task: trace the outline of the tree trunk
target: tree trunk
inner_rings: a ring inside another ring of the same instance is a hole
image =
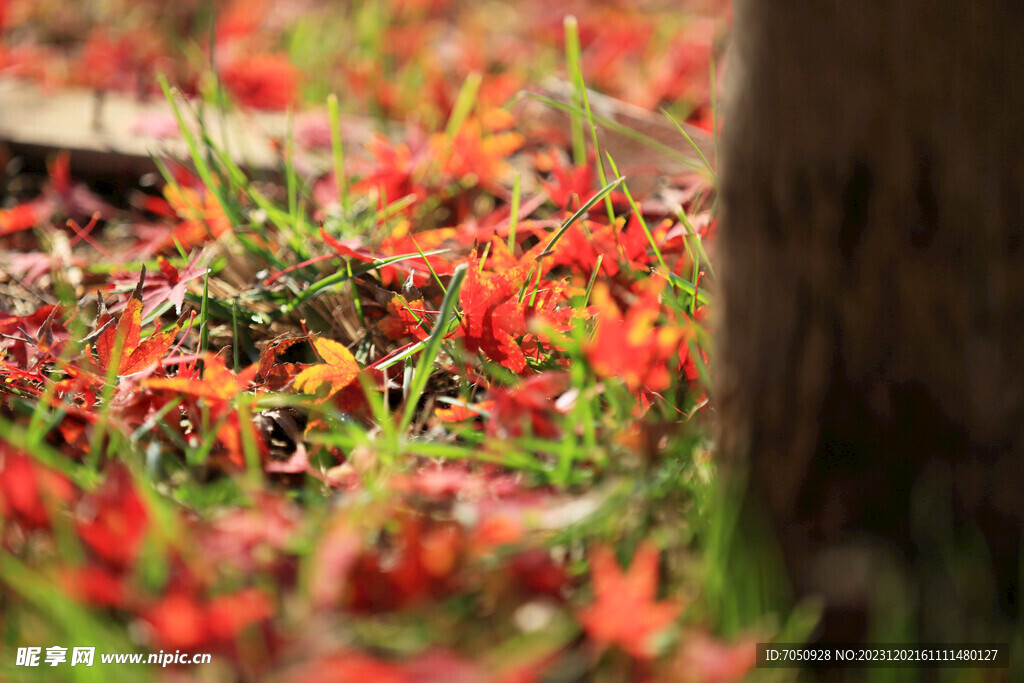
[[[721,300],[717,333],[719,444],[731,480],[749,482],[741,519],[749,543],[765,521],[779,543],[786,573],[797,596],[820,595],[826,602],[822,639],[897,637],[941,642],[1004,634],[1017,614],[1020,528],[1024,513],[1024,124],[1024,4],[1007,0],[865,0],[821,3],[802,0],[737,0],[722,147],[722,224],[719,244]]]

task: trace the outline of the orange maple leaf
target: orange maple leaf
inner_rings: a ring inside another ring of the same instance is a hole
[[[242,430],[247,430],[254,442],[260,444],[260,437],[249,420],[242,421],[231,403],[238,395],[247,390],[259,370],[259,366],[254,364],[236,374],[229,370],[218,356],[208,353],[203,356],[204,368],[202,378],[198,378],[198,370],[194,376],[181,376],[170,378],[155,378],[146,380],[143,385],[151,389],[168,391],[178,394],[202,399],[209,408],[211,417],[219,423],[216,434],[218,441],[223,445],[231,462],[240,467],[245,464]]]
[[[462,422],[475,419],[481,416],[481,411],[488,412],[494,408],[494,401],[490,400],[484,400],[468,406],[455,403],[451,404],[446,408],[435,408],[435,416],[439,418],[442,422],[451,423]]]
[[[390,339],[397,341],[407,336],[411,336],[418,340],[425,340],[429,333],[429,327],[425,327],[423,320],[425,312],[425,305],[423,296],[409,300],[401,294],[395,293],[387,304],[387,315],[378,322],[378,328]]]
[[[156,243],[157,250],[175,246],[176,242],[183,250],[200,245],[209,240],[218,238],[231,229],[231,224],[214,192],[206,191],[202,196],[194,189],[172,185],[168,185],[164,191],[165,199],[176,215],[183,220],[172,231]]]
[[[669,387],[674,372],[670,372],[667,363],[678,352],[685,329],[673,323],[658,323],[663,309],[659,301],[659,283],[644,287],[635,301],[624,313],[617,305],[605,284],[599,282],[592,294],[593,307],[598,314],[598,324],[593,337],[585,346],[585,353],[597,375],[603,378],[618,378],[633,392],[642,390],[659,391]]]
[[[45,219],[51,210],[50,201],[42,198],[32,200],[18,204],[8,209],[0,209],[0,236],[6,235],[35,227],[41,220]]]
[[[259,366],[254,364],[236,374],[227,368],[221,358],[211,353],[203,355],[204,367],[202,380],[197,377],[154,378],[145,381],[144,386],[154,389],[161,389],[205,399],[217,414],[223,409],[227,409],[231,400],[247,389],[259,370]]]
[[[593,640],[601,645],[618,645],[626,652],[639,659],[650,659],[655,655],[653,638],[668,627],[678,616],[682,606],[672,601],[656,602],[659,550],[648,541],[638,549],[628,570],[624,572],[620,569],[611,550],[605,547],[598,547],[592,551],[590,560],[594,584],[595,602],[577,613],[578,619]]]
[[[359,371],[358,365],[350,351],[343,345],[333,340],[322,338],[313,338],[312,343],[324,362],[304,369],[295,377],[294,384],[295,388],[308,394],[316,393],[322,385],[327,384],[329,388],[324,400],[334,395],[352,383]]]
[[[116,325],[110,324],[112,317],[108,314],[102,315],[98,321],[99,327],[107,326],[96,338],[96,352],[102,369],[107,370],[116,364],[118,377],[137,373],[158,362],[164,355],[172,343],[179,329],[177,325],[165,331],[158,329],[145,340],[141,341],[142,305],[141,293],[145,280],[145,269],[143,269],[136,289],[127,303]]]
[[[439,133],[431,137],[429,145],[435,159],[440,162],[442,173],[451,178],[475,178],[482,186],[494,185],[511,171],[507,159],[524,144],[525,138],[521,133],[509,130],[514,124],[514,118],[505,111],[494,109],[487,112],[483,118],[474,117],[466,120],[455,134]]]

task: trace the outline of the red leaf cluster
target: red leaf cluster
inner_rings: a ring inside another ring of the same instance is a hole
[[[591,554],[595,602],[578,613],[578,618],[594,641],[603,645],[617,645],[638,659],[650,659],[657,653],[652,639],[674,622],[682,608],[672,601],[660,602],[656,601],[659,550],[652,544],[646,543],[637,550],[628,571],[621,571],[612,551],[605,547],[596,547]]]
[[[520,296],[526,285],[526,279],[535,266],[525,258],[514,266],[498,272],[487,272],[482,269],[479,257],[474,250],[468,256],[468,273],[460,293],[463,315],[460,329],[465,347],[470,352],[481,351],[490,359],[517,373],[522,373],[526,368],[526,357],[518,341],[527,331],[525,314],[526,305]]]
[[[659,301],[660,287],[643,287],[632,304],[624,313],[605,286],[599,284],[594,290],[592,299],[599,316],[597,328],[592,339],[586,346],[587,357],[598,376],[620,379],[631,391],[659,391],[669,386],[672,375],[667,364],[672,357],[678,354],[684,330],[676,324],[659,322],[663,309]]]
[[[3,513],[3,518],[22,525],[28,529],[51,527],[51,511],[71,499],[74,491],[73,486],[67,478],[53,470],[42,466],[26,454],[0,446],[0,509]]]

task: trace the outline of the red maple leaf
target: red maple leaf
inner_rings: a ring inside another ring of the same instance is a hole
[[[50,524],[50,511],[55,503],[69,501],[75,493],[74,485],[57,471],[49,469],[37,463],[27,455],[7,448],[0,443],[0,511],[5,519],[20,523],[28,528],[48,528]]]
[[[447,408],[437,407],[434,412],[435,416],[443,422],[450,423],[454,423],[463,422],[476,419],[484,413],[489,413],[494,407],[494,402],[490,400],[484,400],[471,405],[465,405],[457,403],[448,404]]]
[[[375,160],[366,167],[362,179],[354,185],[354,190],[376,193],[378,201],[394,202],[408,196],[415,197],[417,201],[428,196],[428,191],[422,183],[422,175],[421,168],[426,158],[423,149],[412,150],[408,144],[394,142],[382,135],[376,135],[367,142],[366,148]]]
[[[377,323],[378,327],[385,336],[395,341],[411,336],[418,340],[426,339],[430,330],[429,323],[425,316],[426,308],[424,300],[422,296],[409,300],[401,293],[394,293],[387,303],[386,314]]]
[[[148,81],[142,74],[166,70],[168,66],[159,37],[153,32],[143,29],[135,29],[114,37],[104,28],[96,28],[90,32],[78,60],[78,78],[85,85],[97,90],[139,93]]]
[[[180,315],[184,302],[188,282],[202,277],[206,272],[206,268],[199,263],[202,253],[194,255],[185,267],[179,270],[162,256],[157,257],[160,273],[147,274],[142,296],[144,304],[142,310],[143,317],[147,316],[167,300],[175,305],[175,314]],[[113,277],[109,283],[114,287],[130,284],[127,277]],[[108,310],[113,313],[124,308],[126,304],[117,304]]]
[[[306,366],[296,363],[279,361],[280,356],[286,352],[289,348],[307,340],[306,336],[282,338],[273,340],[263,349],[259,362],[259,375],[264,381],[267,387],[274,390],[280,390],[292,384],[296,375]]]
[[[395,518],[396,532],[387,542],[394,551],[386,551],[379,548],[366,549],[351,567],[349,577],[351,609],[361,612],[378,612],[404,608],[422,601],[430,595],[438,595],[449,591],[465,545],[464,533],[457,524],[438,522],[409,514],[400,514]]]
[[[628,570],[621,571],[612,551],[606,547],[597,547],[592,551],[590,561],[594,584],[595,602],[577,613],[577,617],[592,640],[601,645],[617,645],[637,659],[650,659],[655,655],[653,638],[666,629],[678,616],[681,606],[671,601],[656,602],[659,549],[648,541],[638,549]]]
[[[232,404],[233,400],[250,386],[260,367],[255,364],[236,374],[227,369],[223,361],[213,354],[205,354],[204,359],[204,369],[201,379],[196,368],[190,376],[181,369],[177,377],[148,379],[143,383],[146,387],[203,400],[213,420],[218,421],[217,438],[225,449],[231,462],[240,467],[245,464],[242,429],[248,430],[253,443],[262,449],[262,440],[250,421],[241,421]]]
[[[44,198],[38,198],[15,205],[8,209],[0,209],[0,237],[20,231],[32,229],[49,217],[53,209],[52,202]]]
[[[300,519],[297,507],[283,497],[267,493],[255,494],[252,507],[237,507],[226,511],[209,522],[196,520],[193,526],[195,542],[205,560],[222,569],[249,575],[262,571],[272,571],[294,540]]]
[[[659,67],[649,83],[648,92],[643,95],[638,105],[652,110],[661,102],[682,102],[701,103],[709,101],[710,96],[708,74],[718,22],[711,20],[694,21],[673,37]]]
[[[175,586],[140,615],[153,628],[155,641],[165,649],[178,649],[193,648],[205,644],[230,642],[236,639],[242,631],[272,617],[275,611],[275,606],[270,597],[263,589],[252,587],[210,598],[205,597],[193,586]]]
[[[620,218],[611,224],[588,220],[581,220],[571,226],[562,237],[550,257],[553,265],[564,265],[587,276],[591,274],[600,256],[602,275],[613,277],[626,265],[635,270],[645,272],[650,261],[649,242],[639,220],[633,214],[628,221]],[[671,224],[666,220],[659,224],[649,226],[656,241],[661,243]]]
[[[430,148],[434,158],[439,162],[442,174],[450,179],[470,179],[486,187],[493,187],[511,171],[507,159],[524,144],[525,138],[521,133],[509,130],[514,122],[510,113],[502,109],[496,108],[485,112],[483,117],[467,119],[455,134],[439,133],[430,137]]]
[[[361,683],[365,681],[373,681],[377,683],[411,683],[415,679],[403,670],[400,665],[379,660],[355,651],[340,651],[328,656],[312,659],[288,671],[286,679],[301,683]]]
[[[459,294],[463,315],[460,327],[466,349],[471,352],[481,351],[488,357],[514,372],[521,373],[526,367],[526,357],[517,340],[527,333],[525,314],[526,306],[518,297],[532,266],[531,259],[524,258],[515,265],[497,272],[485,272],[481,269],[478,256],[474,250],[469,253],[467,278]],[[495,240],[494,244],[500,244],[500,240]]]
[[[203,643],[205,614],[195,597],[178,588],[169,592],[154,605],[140,614],[152,629],[154,638],[162,648],[193,648]]]
[[[96,564],[89,564],[81,566],[64,568],[60,573],[60,583],[63,590],[74,599],[96,607],[110,607],[123,608],[129,601],[129,590],[120,570],[112,570]]]
[[[576,208],[589,199],[592,194],[593,178],[592,165],[586,164],[565,166],[557,151],[553,151],[545,155],[539,155],[537,159],[538,170],[549,170],[552,175],[552,182],[541,180],[541,184],[553,202],[562,209],[569,209],[575,197]]]
[[[624,314],[602,282],[593,289],[592,301],[599,315],[599,322],[593,338],[586,345],[585,352],[596,373],[603,378],[619,378],[631,391],[661,391],[670,385],[671,377],[666,364],[678,352],[684,329],[672,323],[658,323],[662,312],[657,285],[647,286]]]
[[[207,636],[215,640],[230,641],[235,639],[241,632],[251,625],[264,621],[274,614],[275,608],[269,595],[259,588],[247,588],[236,592],[212,598],[205,606]]]
[[[555,417],[564,411],[555,405],[553,399],[569,387],[569,376],[563,373],[545,372],[530,377],[514,388],[497,388],[491,392],[492,406],[490,419],[486,421],[487,433],[498,438],[531,434],[544,438],[557,438],[560,432]]]
[[[118,568],[130,567],[137,556],[149,526],[149,518],[146,505],[136,489],[130,473],[123,465],[115,464],[111,468],[104,483],[97,490],[86,496],[79,503],[80,518],[77,524],[78,534],[94,553],[111,565]]]
[[[259,365],[253,365],[236,374],[227,369],[220,357],[208,353],[204,358],[204,371],[201,380],[198,376],[190,377],[157,378],[148,380],[143,384],[150,388],[167,390],[205,399],[211,407],[227,407],[236,396],[246,390],[259,370]]]
[[[231,230],[231,223],[215,194],[207,189],[199,190],[180,185],[166,185],[163,193],[167,206],[181,220],[170,232],[164,233],[150,243],[146,248],[156,251],[177,246],[185,250],[200,245],[209,240],[214,240]]]
[[[34,359],[39,356],[60,356],[63,347],[69,336],[67,331],[61,321],[63,311],[59,305],[47,305],[26,316],[17,316],[0,311],[0,348],[7,357],[16,361],[16,365],[24,369],[32,367]]]
[[[220,65],[220,76],[226,88],[240,104],[258,109],[285,110],[296,101],[301,72],[284,54],[239,54],[223,61]]]
[[[139,372],[160,361],[171,345],[179,329],[177,325],[161,333],[159,328],[145,340],[141,340],[142,314],[142,293],[145,281],[145,269],[142,270],[136,290],[128,301],[116,325],[112,324],[113,317],[108,313],[102,314],[97,322],[97,327],[104,330],[96,338],[96,350],[100,367],[105,373],[112,367],[117,367],[117,376],[124,376]]]

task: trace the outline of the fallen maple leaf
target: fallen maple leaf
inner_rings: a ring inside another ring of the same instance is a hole
[[[362,537],[351,521],[343,517],[339,517],[320,538],[313,558],[310,588],[312,602],[318,608],[325,608],[335,604],[345,592],[348,587],[349,575],[359,557],[362,547]]]
[[[79,518],[76,525],[78,535],[92,551],[112,567],[121,568],[131,567],[138,556],[149,529],[149,515],[146,503],[127,468],[119,464],[111,467],[103,484],[79,502]]]
[[[594,584],[595,602],[577,613],[577,617],[591,638],[600,645],[618,645],[626,652],[639,659],[649,659],[656,655],[653,638],[668,627],[679,614],[681,607],[673,601],[656,602],[659,549],[648,541],[638,549],[628,570],[620,570],[612,550],[600,546],[592,551],[590,560]]]
[[[295,377],[294,385],[296,389],[308,394],[316,393],[319,388],[325,384],[329,385],[329,390],[323,400],[329,398],[351,384],[358,374],[359,367],[350,351],[343,345],[338,342],[324,338],[313,338],[312,342],[314,347],[324,361],[324,363],[311,366],[303,370]]]
[[[522,373],[526,368],[526,358],[516,339],[526,334],[525,305],[517,296],[533,265],[526,257],[516,265],[497,272],[482,272],[479,263],[479,257],[475,251],[470,251],[468,259],[468,275],[460,293],[463,315],[460,327],[466,349],[471,352],[481,351],[491,359],[516,373]]]
[[[147,245],[147,250],[156,251],[177,246],[183,249],[188,249],[218,238],[232,228],[231,224],[214,192],[207,190],[200,191],[180,185],[167,185],[164,190],[164,198],[169,209],[181,220],[171,231],[164,233]]]
[[[506,160],[525,143],[525,138],[520,132],[500,129],[511,126],[513,119],[506,112],[504,116],[488,117],[489,121],[472,118],[465,121],[455,134],[439,133],[430,137],[429,144],[433,157],[440,163],[442,174],[453,179],[471,179],[485,186],[494,186],[509,173],[511,168]],[[498,125],[498,130],[488,130],[485,124]],[[505,119],[498,122],[499,117]]]
[[[204,368],[201,379],[196,368],[191,375],[180,369],[177,377],[147,379],[143,385],[151,389],[167,391],[204,400],[204,404],[209,408],[211,418],[218,423],[217,438],[226,450],[230,461],[241,467],[245,464],[242,430],[246,430],[259,449],[264,451],[265,447],[251,420],[241,420],[232,403],[237,396],[248,389],[260,367],[254,364],[236,374],[227,368],[219,356],[208,353],[202,357]]]
[[[531,434],[544,438],[557,438],[560,433],[555,417],[567,411],[556,406],[554,398],[568,389],[569,382],[568,375],[563,373],[547,372],[532,376],[513,388],[496,388],[491,393],[490,419],[486,423],[487,434],[500,438],[518,437],[524,434]]]
[[[749,637],[732,642],[720,641],[703,632],[695,632],[684,635],[681,650],[669,665],[666,678],[662,679],[680,683],[727,683],[743,680],[756,665],[756,650],[757,638]]]
[[[396,341],[400,340],[407,336],[411,336],[417,340],[425,340],[429,333],[429,328],[425,328],[423,321],[425,312],[425,304],[422,296],[411,300],[407,299],[403,294],[395,293],[387,304],[387,315],[378,322],[378,328],[390,339]]]
[[[0,444],[0,514],[5,520],[23,525],[28,528],[49,528],[52,511],[56,503],[70,501],[75,493],[73,484],[61,474],[37,463],[27,455]]]
[[[280,390],[292,384],[296,375],[300,372],[303,366],[293,362],[283,362],[278,359],[291,347],[308,340],[306,336],[272,339],[264,348],[260,356],[258,376],[265,382],[267,387],[274,390]]]
[[[26,369],[34,365],[31,361],[41,355],[59,356],[69,336],[61,321],[62,309],[57,305],[47,305],[26,316],[17,316],[0,311],[0,355],[4,355],[14,360],[16,365]]]
[[[119,570],[112,570],[96,564],[88,564],[83,566],[67,567],[60,572],[60,586],[67,595],[77,601],[96,607],[109,608],[125,608],[129,595],[126,583]]]
[[[145,287],[142,296],[144,303],[142,310],[143,317],[147,316],[167,300],[175,306],[175,314],[180,316],[187,290],[188,282],[199,278],[206,274],[207,270],[200,262],[203,256],[201,252],[193,256],[185,267],[180,270],[176,268],[162,256],[157,257],[160,272],[155,274],[147,274]],[[111,279],[111,286],[117,287],[129,284],[126,277],[115,277]],[[109,307],[109,312],[114,313],[124,308],[126,304],[119,304]]]
[[[146,273],[143,267],[136,289],[127,303],[116,325],[109,324],[113,317],[106,313],[96,322],[100,329],[106,326],[96,339],[96,350],[100,366],[106,371],[113,366],[117,366],[117,376],[124,376],[139,372],[161,360],[171,345],[179,329],[177,325],[161,333],[159,328],[144,341],[141,340],[142,306],[142,294]]]
[[[484,400],[471,405],[465,405],[457,403],[452,403],[446,408],[435,408],[434,414],[443,422],[450,423],[464,422],[470,420],[475,420],[485,413],[489,413],[494,408],[494,402],[490,400]]]
[[[373,681],[377,683],[411,683],[414,679],[398,664],[382,661],[356,651],[343,651],[329,656],[310,660],[288,671],[286,679],[302,683],[360,683],[364,681]]]
[[[420,170],[429,156],[426,149],[413,150],[408,143],[397,143],[382,135],[376,135],[366,142],[365,148],[374,159],[362,170],[362,179],[352,187],[354,191],[372,193],[379,199],[386,198],[390,203],[402,197],[413,196],[417,201],[426,198],[429,194],[428,189],[421,184]]]
[[[209,637],[216,640],[233,641],[245,628],[268,619],[274,614],[274,606],[269,595],[260,589],[251,587],[237,592],[212,598],[205,607],[206,619],[206,630]]]
[[[577,205],[581,205],[591,198],[587,195],[593,191],[593,167],[590,163],[565,167],[557,151],[552,151],[546,157],[543,164],[550,167],[550,171],[553,177],[551,182],[540,180],[541,184],[553,202],[562,209],[568,209],[575,198]]]
[[[227,368],[220,357],[208,352],[202,358],[204,365],[202,380],[198,377],[179,376],[171,378],[157,378],[145,380],[144,386],[154,389],[160,389],[205,399],[214,411],[218,415],[228,408],[231,400],[247,389],[259,370],[258,365],[252,365],[236,374]]]
[[[53,210],[52,202],[45,198],[39,198],[18,204],[8,209],[0,209],[0,237],[16,232],[33,228],[48,217]]]
[[[258,109],[285,110],[294,102],[298,94],[301,71],[283,54],[258,54],[245,55],[239,54],[224,60],[219,66],[219,74],[226,88],[240,104]]]
[[[667,365],[668,361],[679,352],[680,342],[684,337],[684,328],[672,323],[660,323],[659,318],[663,309],[660,303],[657,283],[644,287],[636,301],[623,312],[604,283],[600,283],[593,289],[592,300],[599,319],[593,338],[585,344],[585,353],[597,375],[603,378],[618,378],[632,391],[648,390],[659,391],[669,387],[673,375]]]
[[[155,604],[141,614],[142,619],[146,622],[152,631],[154,639],[160,647],[169,649],[194,648],[203,643],[205,635],[205,614],[196,597],[181,589],[171,590]]]

